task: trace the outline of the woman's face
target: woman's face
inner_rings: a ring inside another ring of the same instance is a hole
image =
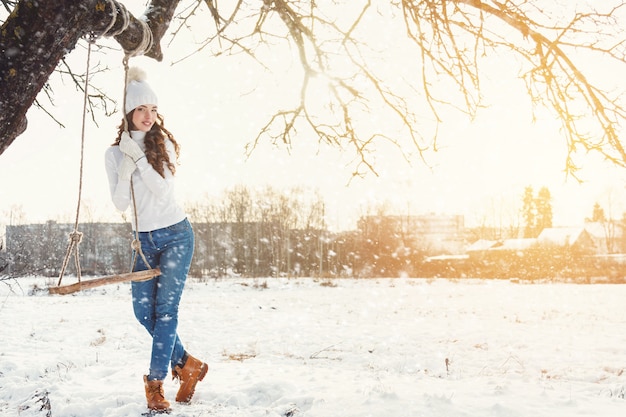
[[[147,105],[141,105],[134,109],[132,116],[132,122],[134,130],[138,130],[143,132],[147,132],[151,129],[155,122],[157,118],[157,105],[145,104]]]

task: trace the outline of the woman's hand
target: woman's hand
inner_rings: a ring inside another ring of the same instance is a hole
[[[133,141],[128,132],[122,132],[121,139],[119,143],[119,147],[122,152],[128,156],[136,163],[140,159],[145,156],[145,154],[137,143]]]
[[[118,178],[121,180],[130,181],[131,176],[137,167],[135,163],[130,156],[124,155],[123,159],[118,169]]]

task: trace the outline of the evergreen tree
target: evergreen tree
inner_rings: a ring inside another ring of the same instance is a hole
[[[537,236],[546,228],[552,228],[552,220],[553,216],[551,202],[551,195],[547,187],[542,187],[539,191],[537,197],[535,201],[536,211],[536,215],[535,236]]]
[[[590,220],[591,222],[595,222],[604,223],[606,220],[606,218],[604,210],[597,201],[593,207],[593,211],[592,216]]]
[[[542,187],[535,198],[532,186],[528,186],[524,189],[522,215],[524,222],[524,238],[532,238],[537,237],[543,229],[552,227],[553,213],[552,214],[551,195],[548,187]]]

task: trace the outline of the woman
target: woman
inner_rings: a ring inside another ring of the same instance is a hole
[[[171,134],[164,126],[164,119],[158,112],[156,95],[145,80],[145,72],[132,67],[129,71],[125,102],[126,123],[121,125],[115,143],[105,152],[105,161],[112,199],[116,208],[124,212],[131,204],[131,177],[134,194],[133,214],[133,230],[137,230],[142,252],[149,266],[135,252],[133,256],[136,260],[135,271],[159,267],[162,274],[147,281],[132,282],[132,297],[134,313],[137,319],[147,330],[152,338],[152,349],[149,373],[143,377],[148,409],[166,412],[171,404],[164,397],[163,382],[171,366],[173,377],[180,381],[180,387],[176,397],[176,402],[189,402],[193,396],[197,382],[202,380],[208,371],[208,365],[188,354],[177,334],[179,304],[193,254],[194,233],[185,213],[174,199],[175,165],[179,155],[179,145]],[[126,124],[131,134],[125,131]]]

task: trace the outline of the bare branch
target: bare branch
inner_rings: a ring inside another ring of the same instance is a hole
[[[584,70],[571,58],[570,51],[585,50],[607,56],[625,64],[624,39],[615,40],[606,47],[602,46],[602,27],[617,27],[617,12],[624,7],[624,2],[605,13],[594,11],[575,14],[571,20],[562,26],[531,1],[507,2],[472,0],[458,0],[450,2],[402,0],[409,35],[419,47],[424,61],[422,75],[423,87],[432,110],[439,120],[437,104],[449,104],[448,98],[441,100],[431,88],[432,80],[444,77],[457,85],[465,99],[465,110],[472,116],[480,102],[479,66],[477,57],[491,49],[504,48],[523,59],[529,67],[522,75],[526,82],[528,94],[534,104],[541,103],[552,110],[561,121],[569,150],[566,160],[566,171],[574,175],[577,168],[573,158],[578,149],[598,152],[613,163],[626,167],[626,154],[618,136],[618,128],[626,119],[626,113],[617,98],[593,85],[584,74]],[[521,35],[521,42],[513,42],[514,36],[510,36],[494,23],[494,17]],[[469,44],[459,46],[458,39],[474,39],[473,48]]]

